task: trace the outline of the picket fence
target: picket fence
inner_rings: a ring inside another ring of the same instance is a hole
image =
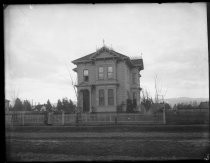
[[[46,120],[46,115],[42,113],[37,114],[27,113],[10,113],[5,115],[5,121],[7,126],[16,126],[21,125],[25,126],[29,125],[38,125],[36,126],[43,125],[79,125],[77,124],[84,125],[97,125],[106,124],[104,125],[111,124],[164,124],[163,115],[162,113],[154,115],[149,115],[133,113],[95,113],[77,114],[67,114],[63,113],[59,114],[52,114],[48,115]]]

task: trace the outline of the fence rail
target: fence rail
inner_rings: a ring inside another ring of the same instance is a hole
[[[162,114],[154,115],[135,114],[119,113],[97,113],[91,114],[91,113],[76,115],[78,114],[63,114],[65,113],[59,114],[52,114],[47,116],[47,118],[46,119],[46,115],[42,113],[38,114],[32,114],[26,113],[28,114],[20,113],[22,114],[17,113],[13,113],[13,114],[10,113],[5,115],[6,126],[7,125],[43,125],[47,124],[56,125],[72,125],[81,124],[86,125],[95,124],[93,125],[102,124],[162,124],[163,122]]]
[[[168,112],[149,115],[136,113],[101,113],[71,114],[63,113],[55,114],[51,114],[47,115],[43,113],[17,113],[19,112],[11,113],[6,113],[5,118],[5,122],[6,126],[16,126],[20,125],[27,126],[36,126],[49,124],[52,125],[76,125],[80,124],[85,125],[99,125],[104,124],[102,125],[115,124],[209,124],[209,112],[204,112],[180,111],[181,112],[166,111]]]

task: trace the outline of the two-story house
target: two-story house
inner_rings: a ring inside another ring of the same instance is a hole
[[[126,106],[126,99],[135,99],[137,104],[137,111],[140,106],[140,90],[141,92],[140,83],[140,71],[144,69],[142,57],[141,59],[131,59],[127,56],[119,53],[103,45],[103,47],[90,54],[80,58],[71,62],[78,66],[74,70],[77,74],[77,81],[78,105],[82,110],[82,112],[117,112],[117,106],[121,105]],[[126,107],[123,107],[124,112]]]

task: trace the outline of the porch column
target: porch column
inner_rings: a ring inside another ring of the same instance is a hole
[[[78,96],[79,100],[78,104],[80,104],[78,106],[82,109],[79,111],[83,111],[83,93],[81,89],[79,92],[79,98]]]
[[[117,110],[117,104],[118,106],[117,99],[117,87],[115,87],[115,102],[116,108]]]
[[[89,114],[92,110],[92,90],[90,86],[89,91],[89,96],[90,100],[89,98],[90,104]]]

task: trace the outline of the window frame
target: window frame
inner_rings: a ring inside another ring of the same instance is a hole
[[[103,66],[99,66],[98,69],[98,80],[104,80],[104,67]],[[102,72],[100,72],[100,68],[102,68]],[[103,77],[100,76],[101,74],[102,76]]]
[[[137,73],[132,73],[132,84],[137,84]]]
[[[104,89],[99,89],[98,93],[100,94],[98,96],[99,97],[99,106],[105,106],[105,92]],[[101,94],[102,93],[102,94]],[[101,96],[102,95],[102,96]]]
[[[107,69],[107,78],[109,79],[113,79],[114,78],[114,74],[113,71],[114,73],[113,66],[108,66]],[[112,71],[110,73],[109,69],[110,67]],[[111,73],[111,78],[110,76]]]
[[[114,104],[114,89],[108,89],[108,93],[107,92],[108,100],[108,104],[109,106],[113,106]],[[110,93],[109,92],[112,91],[111,95],[110,97]]]
[[[88,69],[84,69],[83,72],[83,81],[88,82],[89,80],[89,73]],[[85,75],[85,71],[87,71],[87,75]]]

